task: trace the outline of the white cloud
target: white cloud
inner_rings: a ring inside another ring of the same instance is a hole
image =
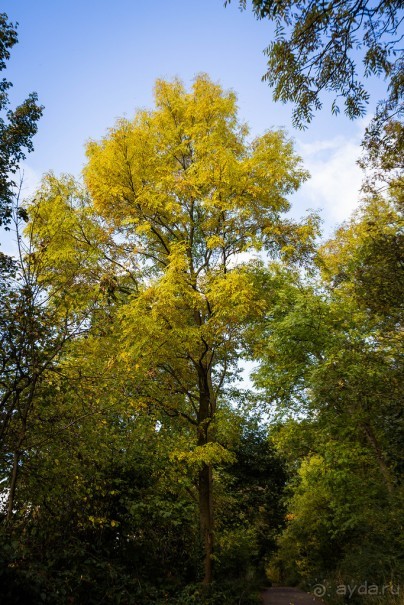
[[[301,150],[306,166],[310,172],[312,178],[301,188],[301,195],[307,199],[311,206],[324,208],[324,220],[339,223],[347,219],[358,204],[359,198],[359,192],[363,176],[357,163],[360,153],[360,146],[350,141],[338,139],[334,141],[321,142],[318,150]],[[327,157],[321,152],[327,149]]]
[[[300,195],[310,207],[323,209],[323,217],[326,223],[339,223],[347,219],[358,204],[360,197],[359,191],[362,183],[363,175],[357,163],[361,153],[360,143],[357,137],[350,139],[340,136],[330,140],[319,140],[312,143],[299,144],[298,149],[311,176],[310,180],[303,185],[300,191]]]
[[[297,150],[303,159],[305,167],[309,170],[311,177],[301,188],[298,193],[298,208],[312,208],[316,210],[321,210],[321,215],[324,222],[324,232],[332,230],[339,224],[349,218],[358,205],[361,197],[360,190],[363,180],[363,173],[357,163],[362,153],[361,144],[365,130],[373,116],[368,115],[352,124],[352,131],[348,135],[342,134],[329,139],[318,138],[310,142],[297,141]]]

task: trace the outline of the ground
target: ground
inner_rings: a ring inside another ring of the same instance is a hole
[[[263,605],[324,605],[322,600],[297,588],[283,587],[274,587],[266,589],[262,593],[262,597]]]

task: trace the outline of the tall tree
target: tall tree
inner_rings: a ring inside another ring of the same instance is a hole
[[[155,93],[156,109],[149,111],[139,111],[132,122],[121,119],[102,142],[89,144],[85,180],[96,210],[127,254],[127,260],[115,274],[111,284],[111,294],[117,294],[135,257],[138,287],[129,292],[119,311],[121,338],[120,360],[136,378],[137,390],[143,405],[162,409],[169,416],[176,416],[194,428],[196,440],[193,448],[180,448],[173,456],[194,468],[198,477],[200,524],[204,550],[204,583],[211,583],[214,527],[212,491],[212,465],[229,456],[215,438],[217,415],[224,387],[237,371],[245,325],[264,312],[265,304],[261,297],[256,262],[241,262],[247,253],[264,248],[272,254],[279,254],[297,261],[310,254],[316,223],[311,217],[306,224],[296,224],[280,217],[290,207],[286,196],[297,188],[306,175],[283,132],[270,132],[249,143],[247,127],[238,121],[235,95],[224,91],[205,76],[195,79],[192,92],[187,93],[181,82],[157,81]]]
[[[32,425],[35,421],[39,401],[43,398],[45,377],[54,371],[66,344],[87,329],[87,314],[71,308],[63,293],[54,296],[41,284],[42,259],[40,250],[33,251],[32,222],[26,230],[26,238],[22,237],[26,209],[21,213],[18,194],[13,200],[11,208],[11,218],[16,233],[18,254],[16,258],[9,258],[4,255],[0,268],[0,470],[3,484],[8,479],[8,497],[7,518],[9,522],[13,514],[18,475],[25,452],[27,439],[32,437]]]

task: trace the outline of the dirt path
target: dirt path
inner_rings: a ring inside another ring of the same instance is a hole
[[[320,599],[297,588],[283,587],[273,587],[267,589],[262,592],[262,599],[263,605],[324,605],[324,602]]]

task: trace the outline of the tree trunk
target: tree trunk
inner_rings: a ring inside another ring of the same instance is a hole
[[[14,501],[16,489],[18,470],[20,455],[19,451],[15,451],[13,455],[13,466],[11,475],[9,492],[7,505],[7,509],[6,522],[10,522],[13,513]]]
[[[391,476],[390,471],[384,459],[383,453],[376,437],[371,427],[368,423],[363,423],[363,429],[366,437],[368,441],[372,448],[379,466],[380,471],[386,485],[388,491],[391,495],[393,492],[393,484]]]
[[[204,552],[204,573],[203,584],[208,585],[213,581],[213,548],[214,544],[213,527],[212,487],[212,466],[205,463],[199,473],[199,505],[200,523],[201,535]]]
[[[213,489],[212,468],[210,464],[204,463],[199,472],[198,482],[199,502],[199,511],[201,538],[204,552],[204,573],[203,584],[208,586],[212,582],[213,576],[214,523],[213,508]],[[199,373],[199,396],[198,427],[197,442],[198,446],[205,446],[209,441],[209,427],[212,417],[214,409],[214,405],[211,400],[211,395],[209,385],[209,370]]]

